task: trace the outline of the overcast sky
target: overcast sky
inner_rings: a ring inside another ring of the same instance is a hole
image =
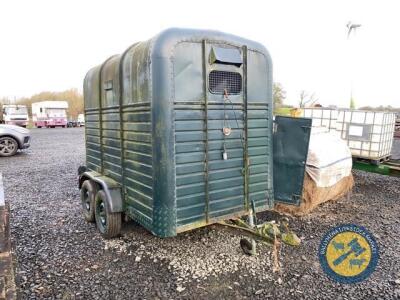
[[[400,2],[396,1],[239,1],[182,1],[132,1],[40,1],[0,1],[0,96],[16,97],[29,95],[43,91],[59,91],[75,87],[81,90],[83,78],[88,69],[100,63],[113,54],[120,53],[134,42],[148,39],[167,27],[182,27],[220,30],[258,41],[264,44],[270,52],[274,65],[274,81],[281,83],[287,92],[287,104],[298,104],[300,90],[305,90],[316,95],[322,105],[334,104],[348,107],[352,85],[356,105],[390,105],[400,107],[399,75],[400,71]],[[348,41],[346,24],[350,21],[363,25]]]

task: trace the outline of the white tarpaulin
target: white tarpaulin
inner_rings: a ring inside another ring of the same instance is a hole
[[[319,187],[330,187],[334,185],[343,178],[351,174],[352,164],[352,157],[351,152],[345,141],[337,137],[323,128],[312,128],[310,139],[306,168],[306,171],[316,184]]]

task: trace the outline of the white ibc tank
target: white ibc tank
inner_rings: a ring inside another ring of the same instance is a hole
[[[376,160],[384,159],[390,156],[392,148],[396,117],[394,113],[386,112],[361,111],[353,110],[339,110],[336,125],[337,131],[340,132],[340,137],[346,141],[354,157]]]
[[[304,108],[303,111],[303,117],[310,118],[312,119],[312,127],[324,127],[328,129],[330,130],[328,131],[336,131],[336,121],[338,116],[338,112],[336,109],[324,108]]]

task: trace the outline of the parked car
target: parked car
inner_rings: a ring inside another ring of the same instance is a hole
[[[77,127],[78,125],[77,121],[73,120],[68,120],[67,125],[67,127]]]
[[[85,125],[85,119],[84,114],[79,114],[78,117],[77,122],[79,127],[84,127]]]
[[[29,147],[31,138],[30,135],[30,131],[24,128],[14,125],[8,125],[0,124],[0,157],[6,157],[11,156],[16,154],[19,149],[25,149]]]

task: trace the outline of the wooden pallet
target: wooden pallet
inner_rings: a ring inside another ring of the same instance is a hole
[[[373,165],[378,165],[385,162],[389,161],[391,157],[391,155],[387,155],[377,159],[370,159],[366,158],[356,157],[353,156],[353,161],[366,162],[367,162]]]

